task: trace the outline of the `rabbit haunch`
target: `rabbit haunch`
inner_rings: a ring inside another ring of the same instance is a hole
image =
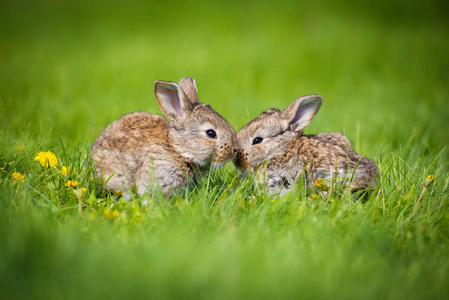
[[[178,85],[172,82],[156,81],[154,87],[157,100],[161,110],[174,123],[169,123],[163,116],[149,114],[145,112],[138,112],[127,114],[107,127],[92,146],[92,155],[96,168],[97,175],[106,180],[111,177],[105,186],[110,190],[124,189],[129,190],[136,187],[138,194],[160,188],[165,195],[169,195],[178,190],[186,187],[188,183],[196,181],[212,167],[217,167],[229,161],[234,157],[237,146],[236,134],[230,125],[216,112],[208,105],[203,104],[198,101],[197,90],[194,80],[189,78],[183,78]]]
[[[340,133],[321,133],[313,135],[304,135],[302,131],[316,115],[322,103],[322,98],[316,94],[299,98],[283,111],[272,109],[265,112],[242,128],[237,135],[240,147],[234,160],[235,166],[242,171],[256,172],[256,178],[259,184],[267,183],[270,192],[287,191],[300,177],[303,172],[307,179],[326,178],[337,178],[337,182],[346,188],[357,190],[375,187],[375,179],[378,174],[378,170],[373,161],[356,153],[352,148],[349,139]]]

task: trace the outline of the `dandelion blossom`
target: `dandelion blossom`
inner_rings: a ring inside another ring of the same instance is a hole
[[[118,214],[118,210],[110,211],[109,209],[105,209],[104,211],[104,215],[107,216],[105,217],[112,221],[113,220],[117,218]]]
[[[39,161],[40,164],[44,167],[52,169],[58,166],[58,161],[56,155],[50,151],[45,152],[39,151],[38,155],[35,157],[34,158],[35,161]]]
[[[61,170],[61,173],[66,176],[67,176],[69,172],[71,169],[71,167],[67,167],[63,166]],[[72,171],[73,174],[76,170],[77,169],[73,169],[73,173]]]
[[[429,188],[431,184],[435,181],[435,179],[434,175],[428,175],[425,180],[424,182],[424,186],[428,188]]]
[[[314,182],[314,184],[322,190],[324,191],[328,190],[329,187],[327,185],[322,179],[323,178],[318,177]]]
[[[435,182],[435,178],[434,175],[429,175],[427,176],[425,181],[429,183],[433,182],[434,180]]]
[[[123,196],[123,192],[119,190],[117,190],[116,193],[116,195],[120,197]]]
[[[61,170],[61,172],[62,174],[67,176],[69,168],[68,168],[64,166],[63,166]]]
[[[24,175],[23,175],[19,172],[13,172],[11,176],[13,180],[18,181],[25,182],[25,178]]]
[[[69,187],[76,188],[79,182],[75,180],[68,180],[65,184],[65,186]]]
[[[312,192],[311,197],[313,199],[314,199],[318,197],[318,195],[317,194],[313,194]]]

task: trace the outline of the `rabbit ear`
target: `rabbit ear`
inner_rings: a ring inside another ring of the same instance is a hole
[[[174,121],[179,120],[185,117],[192,112],[193,108],[192,103],[188,99],[184,92],[176,83],[157,80],[154,84],[154,91],[160,108],[163,114],[171,120]]]
[[[183,90],[186,94],[192,104],[199,104],[198,93],[195,80],[193,78],[185,77],[180,80],[178,84]]]
[[[304,96],[297,99],[288,107],[285,110],[281,112],[280,116],[285,130],[289,129],[295,131],[299,131],[305,128],[311,121],[319,110],[322,103],[322,97],[318,95],[310,95],[308,96]]]

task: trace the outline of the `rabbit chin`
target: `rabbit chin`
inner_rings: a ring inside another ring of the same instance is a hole
[[[216,169],[220,168],[233,159],[231,158],[230,158],[226,160],[214,160],[210,162],[201,161],[199,160],[193,159],[193,162],[204,170],[211,169]]]
[[[249,164],[246,163],[246,161],[238,157],[236,157],[233,161],[234,166],[239,170],[239,171],[244,172],[248,171],[249,167]]]
[[[250,170],[248,168],[244,168],[238,167],[234,164],[234,165],[238,171],[242,173],[242,174],[245,173],[246,173]]]
[[[232,156],[223,157],[215,156],[212,162],[212,167],[215,169],[223,166],[227,163],[233,160],[234,159],[234,155],[230,155]]]
[[[223,166],[227,163],[231,161],[233,159],[228,159],[228,160],[217,162],[214,161],[212,164],[212,168],[215,169],[221,168]]]

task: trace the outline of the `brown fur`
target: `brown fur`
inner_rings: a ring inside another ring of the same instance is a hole
[[[110,178],[106,186],[109,190],[115,191],[119,189],[128,191],[135,186],[139,195],[147,191],[151,192],[159,187],[165,195],[170,195],[174,192],[187,186],[188,182],[195,182],[212,167],[220,166],[233,158],[237,147],[237,142],[235,132],[225,120],[208,105],[201,104],[198,100],[196,85],[193,79],[183,78],[178,85],[171,82],[155,81],[155,88],[156,97],[162,110],[174,123],[170,123],[160,115],[152,115],[145,112],[138,112],[127,114],[107,127],[94,143],[91,150],[97,173],[104,181]],[[216,138],[210,138],[205,132],[211,129],[216,132]],[[189,96],[184,93],[185,88]]]
[[[337,182],[344,187],[348,187],[352,190],[375,188],[375,179],[378,174],[378,170],[373,161],[356,153],[352,148],[349,139],[340,133],[321,133],[314,135],[303,135],[302,130],[309,124],[320,108],[322,101],[321,96],[313,95],[299,98],[283,111],[273,109],[263,112],[260,116],[243,127],[237,134],[240,147],[234,160],[235,166],[242,171],[255,172],[257,181],[261,184],[267,183],[270,192],[287,191],[300,177],[303,172],[307,179],[326,178],[337,178]],[[262,142],[254,144],[254,138],[263,138]]]

